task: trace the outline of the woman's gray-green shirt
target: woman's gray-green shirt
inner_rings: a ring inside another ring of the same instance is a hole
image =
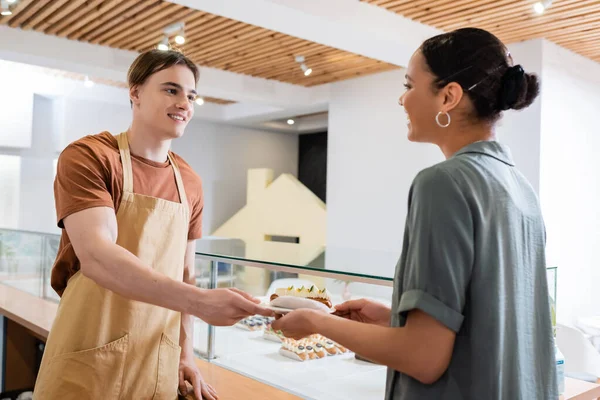
[[[395,327],[404,326],[409,310],[420,309],[457,333],[451,361],[447,370],[437,382],[428,386],[406,375],[390,369],[388,373],[386,400],[420,399],[453,400],[473,399],[500,400],[546,400],[558,398],[550,306],[545,261],[545,228],[537,196],[526,178],[518,171],[506,146],[494,141],[484,141],[470,144],[445,161],[420,172],[411,185],[402,254],[396,269],[391,325]]]

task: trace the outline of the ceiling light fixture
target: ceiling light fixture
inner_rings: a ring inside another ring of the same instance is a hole
[[[88,76],[85,76],[84,81],[84,86],[88,88],[90,88],[94,86],[94,82],[91,80],[90,80]]]
[[[309,76],[312,72],[312,69],[307,67],[305,63],[301,64],[301,68],[304,73],[305,76]]]
[[[185,36],[185,22],[178,22],[168,26],[163,29],[163,33],[168,37],[176,34],[175,39],[174,37],[175,42],[179,45],[183,45],[186,41]]]
[[[8,16],[12,15],[12,11],[10,10],[9,5],[10,3],[6,0],[1,0],[0,3],[0,15],[4,16]]]
[[[169,45],[168,38],[165,36],[157,46],[158,50],[165,51],[169,50]]]
[[[292,119],[288,119],[287,122],[288,125],[292,125],[296,122]]]
[[[536,13],[541,15],[542,14],[549,8],[552,3],[552,0],[545,0],[535,3],[534,6],[533,6]]]
[[[197,97],[195,101],[195,102],[197,105],[202,106],[205,102],[203,98],[201,97]]]
[[[296,62],[300,63],[300,67],[303,72],[305,76],[309,76],[312,72],[312,69],[308,67],[307,66],[305,63],[305,57],[303,56],[296,56],[295,59]]]

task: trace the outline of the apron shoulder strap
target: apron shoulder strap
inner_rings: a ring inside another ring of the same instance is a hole
[[[176,180],[176,183],[180,199],[180,201],[186,210],[188,210],[188,203],[183,183],[183,180],[181,176],[180,170],[174,159],[174,158],[170,151],[168,153],[168,158],[173,168]]]
[[[131,156],[128,143],[127,134],[125,131],[117,136],[118,144],[121,157],[122,166],[123,172],[123,192],[133,193],[133,178],[132,169]]]

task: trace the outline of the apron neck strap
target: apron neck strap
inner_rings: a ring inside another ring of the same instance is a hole
[[[133,179],[131,157],[128,142],[127,136],[127,132],[124,132],[117,136],[119,151],[120,151],[123,173],[123,192],[133,193]]]
[[[117,136],[118,145],[121,157],[123,170],[123,191],[126,192],[133,193],[133,178],[131,158],[127,136],[127,132],[123,132]],[[179,169],[170,152],[166,153],[170,163],[174,171],[176,182],[181,204],[183,205],[186,210],[189,208],[181,174]]]
[[[176,183],[180,199],[180,203],[181,202],[185,209],[188,209],[188,204],[183,182],[180,171],[178,166],[175,162],[170,150],[167,154],[170,162],[173,168],[176,180]]]

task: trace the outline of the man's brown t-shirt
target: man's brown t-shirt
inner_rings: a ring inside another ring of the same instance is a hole
[[[65,289],[68,281],[80,268],[79,262],[73,249],[63,224],[63,219],[72,214],[89,208],[103,206],[112,208],[117,212],[120,204],[123,186],[123,170],[116,137],[108,132],[103,132],[99,134],[87,136],[72,143],[64,149],[58,160],[56,178],[54,184],[55,202],[59,228],[63,229],[56,260],[52,270],[51,283],[54,290],[61,296]],[[173,170],[169,161],[158,163],[132,154],[133,192],[138,194],[160,198],[171,201],[180,202]],[[190,210],[190,221],[188,235],[188,240],[199,239],[202,235],[203,192],[201,179],[181,157],[172,153],[175,162],[180,170]]]

